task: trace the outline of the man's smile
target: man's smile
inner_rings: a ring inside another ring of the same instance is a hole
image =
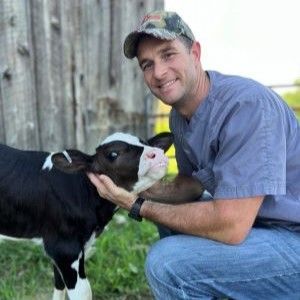
[[[158,88],[164,90],[162,89],[166,89],[174,84],[177,80],[178,79],[174,79],[172,80],[171,80],[160,85],[158,85]]]

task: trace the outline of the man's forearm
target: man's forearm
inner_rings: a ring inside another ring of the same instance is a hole
[[[217,240],[227,240],[226,233],[226,227],[229,224],[223,224],[222,219],[218,214],[214,206],[213,202],[205,202],[201,203],[197,202],[184,204],[172,205],[147,201],[145,201],[141,209],[141,216],[145,217],[145,218],[179,232],[199,236]]]
[[[226,243],[231,244],[238,244],[244,240],[252,226],[262,201],[262,197],[255,197],[244,199],[203,201],[183,204],[173,205],[145,201],[141,209],[141,216],[154,222],[183,233],[204,237]]]

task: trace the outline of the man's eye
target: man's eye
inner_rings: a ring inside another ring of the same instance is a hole
[[[173,53],[166,53],[165,55],[164,53],[163,59],[166,60],[170,58],[175,54]]]
[[[118,156],[118,153],[114,151],[113,151],[108,154],[108,158],[110,161],[114,161]]]
[[[149,70],[151,68],[152,64],[145,64],[143,65],[142,66],[142,70],[145,71]]]

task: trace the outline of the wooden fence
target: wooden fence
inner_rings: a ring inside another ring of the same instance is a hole
[[[125,59],[122,47],[125,36],[136,27],[146,12],[163,7],[163,0],[71,0],[0,0],[0,142],[23,149],[45,149],[52,151],[74,147],[87,151],[92,151],[102,138],[111,132],[119,130],[129,131],[142,135],[146,135],[145,117],[145,108],[144,99],[147,92],[136,62]]]

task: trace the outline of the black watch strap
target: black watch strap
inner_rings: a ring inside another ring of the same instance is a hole
[[[132,218],[137,221],[141,222],[142,221],[142,217],[140,215],[140,211],[141,207],[145,200],[144,198],[138,197],[133,204],[128,214],[128,216]]]

